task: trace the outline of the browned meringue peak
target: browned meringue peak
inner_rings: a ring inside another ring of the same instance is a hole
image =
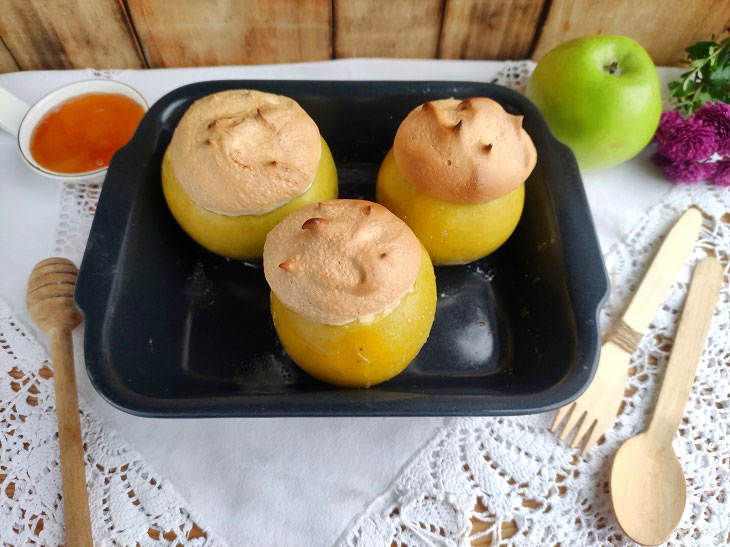
[[[522,127],[522,116],[508,114],[499,103],[487,98],[471,98],[462,100],[453,98],[428,102],[412,110],[401,124],[396,134],[393,148],[397,165],[404,176],[419,191],[447,201],[465,204],[483,203],[500,197],[515,189],[526,180],[536,164],[536,150],[528,134]]]
[[[388,310],[397,305],[413,285],[422,263],[422,249],[419,241],[407,225],[383,206],[365,200],[330,200],[306,206],[290,214],[268,233],[264,247],[263,256],[265,276],[272,290],[284,305],[314,322],[337,325],[346,323]]]
[[[174,133],[169,150],[170,158],[175,175],[187,195],[198,205],[210,211],[227,215],[262,214],[278,207],[306,191],[312,182],[320,161],[322,149],[319,131],[314,121],[292,98],[253,90],[229,90],[207,96],[193,103],[181,119]]]

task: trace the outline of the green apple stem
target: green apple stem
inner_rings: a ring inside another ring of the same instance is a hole
[[[619,68],[618,61],[613,61],[612,63],[605,65],[604,66],[604,71],[608,72],[610,74],[614,75],[618,75],[619,73]]]

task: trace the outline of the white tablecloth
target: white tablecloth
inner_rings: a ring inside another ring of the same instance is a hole
[[[77,335],[77,371],[81,395],[101,421],[124,437],[156,471],[170,480],[197,516],[200,525],[233,545],[331,545],[359,513],[388,486],[402,466],[424,445],[443,420],[439,418],[275,419],[156,420],[134,417],[114,409],[101,399],[89,384]],[[0,254],[4,271],[0,279],[0,294],[29,325],[24,300],[27,277],[34,263],[48,256],[56,221],[58,184],[32,172],[21,160],[14,137],[0,133]],[[151,104],[167,91],[189,82],[212,79],[309,79],[490,80],[503,63],[481,61],[346,60],[292,65],[129,71],[121,72],[117,78],[138,88]],[[618,242],[672,187],[643,155],[616,168],[584,176],[585,184],[603,250]],[[30,104],[58,86],[87,77],[83,71],[47,71],[0,74],[0,84]],[[660,69],[663,81],[676,75],[675,69]]]

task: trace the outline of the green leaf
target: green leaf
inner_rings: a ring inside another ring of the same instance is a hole
[[[689,80],[689,79],[682,82],[682,90],[687,93],[690,93],[695,91],[699,86],[698,82],[694,80]]]
[[[687,48],[688,58],[686,62],[693,68],[681,74],[679,81],[668,84],[668,88],[676,106],[680,110],[686,115],[690,115],[695,110],[710,100],[722,100],[730,103],[730,36],[719,43],[712,41],[701,41]]]
[[[696,104],[699,103],[697,107],[698,108],[703,105],[708,101],[710,101],[712,97],[710,95],[708,91],[701,91],[695,95],[696,103]]]
[[[717,56],[716,54],[717,63],[721,65],[730,64],[730,40],[721,49]]]
[[[701,41],[685,49],[691,59],[697,59],[707,57],[710,55],[710,49],[716,46],[720,45],[713,41]]]
[[[708,83],[713,72],[710,66],[710,62],[701,67],[698,72],[699,74],[697,79],[702,83]]]
[[[712,98],[726,102],[730,102],[730,64],[717,69],[710,77],[709,82],[708,91]]]
[[[708,66],[709,66],[710,70],[716,70],[720,62],[720,60],[719,56],[715,55],[710,58],[710,62]]]
[[[730,63],[720,67],[712,73],[710,80],[714,80],[725,79],[725,80],[730,79]]]

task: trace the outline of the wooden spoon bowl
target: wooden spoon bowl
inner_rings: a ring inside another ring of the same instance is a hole
[[[666,541],[671,535],[682,516],[686,502],[686,486],[684,473],[680,463],[670,444],[657,442],[646,433],[642,433],[624,443],[616,453],[611,472],[612,498],[613,509],[619,522],[624,530],[633,540],[642,545],[657,545]]]

